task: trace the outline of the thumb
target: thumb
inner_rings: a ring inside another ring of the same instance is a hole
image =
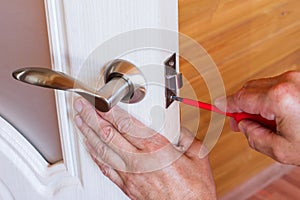
[[[257,151],[267,155],[271,157],[274,157],[273,152],[273,148],[275,144],[276,146],[276,140],[280,138],[280,136],[275,134],[275,133],[268,129],[260,125],[260,124],[250,120],[242,120],[238,125],[239,129],[244,133],[248,141],[250,147]]]
[[[207,156],[209,152],[204,144],[199,140],[188,130],[184,128],[181,129],[181,134],[180,139],[178,144],[179,145],[175,147],[180,151],[185,153],[185,155],[191,158],[196,157],[201,159],[207,157]]]
[[[183,127],[181,127],[181,132],[180,137],[178,143],[175,147],[182,152],[188,151],[187,150],[191,145],[195,138],[195,136],[187,129]]]
[[[233,96],[231,95],[232,96],[224,97],[220,97],[216,99],[215,98],[214,104],[218,109],[224,112],[240,112],[242,111],[239,107],[235,102]]]

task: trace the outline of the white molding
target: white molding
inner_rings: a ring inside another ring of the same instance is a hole
[[[46,14],[49,38],[50,48],[52,67],[55,70],[64,72],[69,74],[70,70],[69,57],[64,53],[68,51],[67,39],[66,37],[65,26],[63,1],[57,0],[45,0]],[[76,177],[81,180],[79,165],[79,152],[77,140],[72,124],[69,116],[70,114],[67,102],[68,95],[65,92],[57,91],[55,93],[58,118],[62,147],[63,154],[63,158],[66,168],[70,175]]]
[[[12,193],[5,183],[1,180],[0,181],[0,199],[7,200],[14,200],[13,194]]]
[[[29,181],[34,189],[42,195],[53,195],[64,186],[75,185],[79,184],[76,180],[68,175],[65,167],[63,163],[58,163],[53,165],[49,165],[46,161],[36,149],[26,140],[22,134],[18,131],[4,119],[0,116],[0,151],[15,167],[19,169],[20,173]]]

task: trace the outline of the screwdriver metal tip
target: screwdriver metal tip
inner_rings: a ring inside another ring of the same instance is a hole
[[[170,98],[175,101],[179,101],[182,102],[183,100],[183,99],[174,95],[171,95]]]

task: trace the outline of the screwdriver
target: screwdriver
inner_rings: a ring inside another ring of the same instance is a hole
[[[216,107],[210,104],[186,98],[183,98],[172,95],[170,98],[173,100],[181,102],[187,105],[188,105],[200,108],[206,110],[221,114],[227,116],[232,117],[238,124],[241,120],[248,119],[246,120],[251,120],[258,123],[274,132],[276,132],[277,128],[276,121],[274,120],[269,120],[264,118],[260,115],[255,114],[251,114],[244,112],[238,113],[234,113],[224,112],[220,110]]]

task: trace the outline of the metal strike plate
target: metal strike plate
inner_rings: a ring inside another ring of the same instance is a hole
[[[177,96],[177,92],[183,85],[182,77],[182,73],[177,73],[176,68],[176,53],[174,53],[171,57],[166,60],[164,64],[165,64],[165,87],[166,105],[166,109],[171,105],[174,100],[172,100],[171,96]]]

